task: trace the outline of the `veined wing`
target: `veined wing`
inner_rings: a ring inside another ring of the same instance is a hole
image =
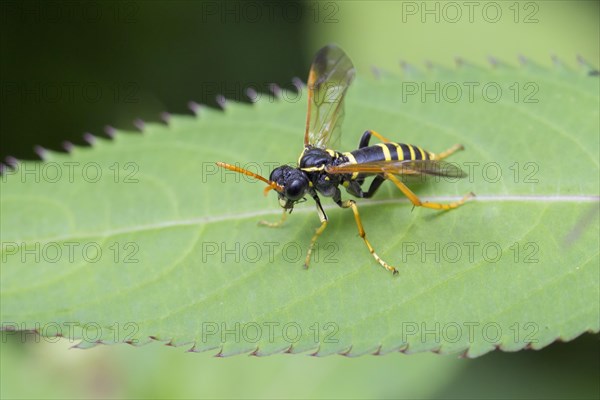
[[[326,172],[332,174],[349,174],[357,172],[361,173],[378,174],[385,173],[401,175],[427,175],[458,178],[463,178],[468,175],[454,164],[439,160],[392,160],[390,161],[379,161],[356,164],[345,164],[326,168]]]
[[[343,119],[344,109],[344,96],[355,75],[355,69],[349,57],[338,47],[334,45],[328,45],[319,50],[314,59],[310,70],[307,84],[308,96],[308,106],[304,144],[320,148],[326,148],[337,143],[341,136],[340,126]]]

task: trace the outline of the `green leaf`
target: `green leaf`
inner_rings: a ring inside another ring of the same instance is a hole
[[[473,190],[479,197],[458,209],[445,213],[413,206],[388,182],[373,199],[357,201],[368,238],[382,258],[400,269],[395,278],[376,263],[358,236],[353,216],[324,198],[330,222],[317,247],[310,270],[302,269],[304,252],[319,222],[311,199],[297,208],[281,229],[256,226],[261,219],[276,221],[282,213],[273,194],[262,197],[263,184],[214,166],[215,161],[234,163],[267,176],[274,165],[295,162],[302,147],[307,96],[284,91],[280,100],[263,93],[255,105],[227,103],[225,112],[201,108],[198,116],[172,116],[168,124],[147,124],[142,134],[118,132],[113,140],[98,139],[92,148],[75,147],[70,154],[47,152],[45,162],[21,162],[16,170],[6,170],[2,180],[2,255],[1,305],[3,329],[36,330],[43,336],[64,335],[86,347],[95,343],[164,341],[201,351],[212,349],[220,354],[295,352],[361,354],[369,353],[437,351],[478,356],[498,347],[506,351],[543,347],[558,339],[569,340],[586,331],[599,331],[598,115],[599,105],[598,77],[587,70],[543,69],[529,63],[517,68],[497,63],[489,69],[463,63],[451,71],[435,65],[424,71],[406,65],[402,75],[381,71],[377,80],[360,77],[348,92],[342,151],[354,150],[363,131],[371,128],[397,142],[414,143],[436,153],[461,142],[467,150],[449,158],[470,174],[458,183],[443,178],[408,184],[422,198],[446,203]]]

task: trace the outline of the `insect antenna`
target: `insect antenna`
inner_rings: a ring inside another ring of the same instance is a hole
[[[257,174],[242,168],[236,166],[221,162],[216,162],[216,165],[223,168],[236,172],[249,176],[264,182],[268,185],[264,192],[265,196],[272,189],[278,192],[283,192],[284,188],[280,185]]]

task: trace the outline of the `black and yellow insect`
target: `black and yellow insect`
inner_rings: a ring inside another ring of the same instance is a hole
[[[281,221],[274,223],[261,221],[261,224],[273,227],[280,226],[297,202],[304,201],[307,194],[314,198],[321,224],[312,238],[305,258],[305,267],[308,268],[312,250],[317,239],[326,228],[328,219],[320,201],[319,194],[331,198],[339,207],[352,209],[360,236],[377,262],[395,275],[398,271],[379,257],[367,238],[354,200],[343,201],[339,185],[343,186],[349,194],[359,198],[371,198],[385,180],[390,180],[409,198],[413,205],[442,210],[457,208],[475,194],[469,193],[458,201],[446,204],[421,201],[396,175],[434,175],[460,178],[467,175],[459,168],[441,160],[463,148],[460,144],[438,154],[433,153],[414,145],[392,142],[373,130],[366,131],[361,138],[358,149],[350,152],[333,151],[329,146],[339,140],[341,134],[340,127],[344,112],[344,97],[355,75],[354,66],[346,54],[337,46],[330,45],[321,49],[316,55],[310,70],[307,84],[308,94],[308,108],[303,150],[299,158],[298,167],[283,165],[273,170],[268,179],[238,167],[220,162],[216,163],[221,167],[253,177],[268,184],[265,194],[272,189],[276,191],[283,211]],[[362,187],[366,177],[375,177],[365,192]],[[372,135],[382,142],[369,147]]]

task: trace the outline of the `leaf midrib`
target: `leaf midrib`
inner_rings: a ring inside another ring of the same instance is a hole
[[[39,239],[29,239],[41,244],[60,241],[81,239],[100,238],[105,238],[119,235],[163,229],[215,223],[234,220],[248,219],[281,214],[280,209],[273,209],[226,215],[201,217],[192,219],[168,221],[154,224],[135,226],[95,233],[84,233],[76,235],[65,235]],[[578,195],[559,195],[555,196],[545,195],[478,195],[472,202],[502,202],[547,203],[581,203],[600,202],[600,196],[593,194],[582,194]],[[365,200],[360,204],[361,208],[400,203],[409,203],[409,199],[401,198],[381,200]],[[455,201],[460,197],[440,196],[430,196],[423,199],[439,202]],[[295,213],[306,213],[315,211],[311,206],[294,208]],[[340,208],[334,204],[323,205],[324,210],[334,210]],[[32,243],[26,240],[21,240],[18,247]]]

